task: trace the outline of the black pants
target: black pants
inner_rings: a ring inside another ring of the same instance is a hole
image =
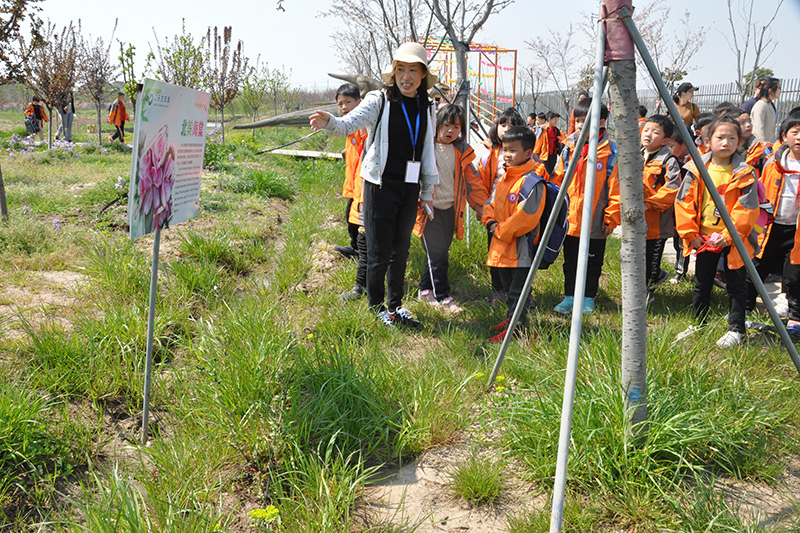
[[[112,135],[111,139],[113,142],[113,140],[118,138],[120,141],[124,143],[124,120],[121,125],[117,126],[115,125],[116,130],[114,134]]]
[[[646,239],[646,281],[648,285],[655,283],[661,271],[661,262],[667,239]]]
[[[346,205],[345,214],[345,221],[347,222],[348,232],[350,239],[350,245],[353,250],[357,250],[357,242],[359,231],[359,225],[349,222],[349,216],[354,199],[348,198]]]
[[[548,174],[548,175],[552,175],[554,169],[556,165],[558,158],[558,154],[549,154],[548,158],[545,163],[545,168]]]
[[[489,268],[491,280],[491,284],[493,292],[502,292],[503,288],[501,280],[498,271],[498,267],[490,267]],[[491,233],[487,230],[487,249],[490,248],[491,242],[493,237]]]
[[[520,298],[529,269],[530,268],[497,268],[498,273],[502,283],[507,305],[507,317],[511,318],[517,305],[522,305],[522,312],[520,316],[520,324],[524,324],[527,316],[528,304],[528,299],[522,299]]]
[[[435,298],[440,301],[450,295],[451,289],[448,276],[449,260],[449,249],[451,245],[455,229],[455,209],[452,207],[444,210],[434,209],[434,220],[427,220],[422,237],[422,244],[426,254],[426,260],[419,284],[419,290],[432,290]]]
[[[792,265],[790,261],[790,254],[793,247],[796,226],[773,223],[771,228],[769,237],[764,246],[764,250],[761,258],[754,259],[756,269],[762,281],[778,267],[782,275],[782,292],[786,293],[789,306],[789,318],[793,320],[800,320],[800,265]],[[754,285],[748,275],[747,280],[747,309],[752,311],[755,307],[757,293]]]
[[[683,256],[683,241],[676,231],[673,237],[673,247],[676,253],[676,257],[674,266],[676,275],[682,276],[687,275],[690,258],[690,256]]]
[[[411,184],[400,181],[384,180],[381,186],[364,181],[364,218],[367,247],[367,269],[366,276],[369,305],[376,310],[382,310],[386,298],[386,306],[391,312],[401,306],[404,292],[404,281],[406,265],[409,252],[411,234],[415,223],[420,189],[419,184]]]
[[[746,271],[744,267],[736,269],[729,269],[727,260],[731,247],[727,246],[721,253],[707,252],[695,253],[695,282],[692,303],[692,319],[702,324],[707,322],[714,279],[720,257],[724,259],[725,270],[727,279],[726,288],[729,298],[728,330],[740,333],[745,333],[746,288]]]
[[[585,297],[595,298],[597,294],[599,286],[599,280],[602,273],[606,243],[606,239],[590,239],[585,290]],[[568,236],[565,239],[563,248],[564,252],[564,260],[563,267],[565,296],[574,296],[577,271],[579,241],[579,237]]]
[[[356,247],[357,255],[357,261],[356,284],[361,287],[366,287],[367,271],[367,253],[366,234],[363,229],[357,233]]]

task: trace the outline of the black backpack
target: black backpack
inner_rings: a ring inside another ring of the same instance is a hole
[[[550,265],[554,263],[560,252],[569,228],[568,216],[569,208],[569,199],[566,195],[560,209],[553,215],[553,209],[560,190],[559,186],[542,178],[541,176],[535,175],[535,179],[530,181],[524,185],[519,194],[526,198],[539,182],[544,182],[545,190],[545,204],[539,224],[539,244],[541,244],[545,228],[551,216],[556,216],[556,223],[550,236],[545,245],[546,248],[541,262],[538,268],[542,270],[548,269]],[[528,240],[532,255],[536,253],[538,246],[534,244],[532,235],[528,233]]]

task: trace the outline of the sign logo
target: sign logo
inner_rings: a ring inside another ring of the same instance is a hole
[[[596,167],[596,169],[598,172],[603,170],[604,169],[604,165],[602,162],[598,161]]]
[[[508,202],[513,204],[517,202],[518,198],[518,195],[515,193],[509,193],[508,197],[507,198]]]

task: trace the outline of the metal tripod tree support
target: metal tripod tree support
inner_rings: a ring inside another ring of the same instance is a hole
[[[664,83],[631,18],[631,10],[624,6],[616,11],[645,62],[674,121],[726,226],[752,280],[767,309],[796,368],[800,374],[800,357],[779,316],[765,288],[725,206],[724,201],[715,188],[697,149]],[[582,320],[582,304],[575,304],[573,308],[565,383],[558,456],[557,460],[550,528],[551,533],[561,531],[568,458]],[[584,297],[592,207],[591,202],[584,202],[575,291],[575,302],[582,302]],[[603,85],[603,70],[605,51],[605,20],[598,22],[596,61],[595,65],[592,107],[587,118],[599,117]],[[591,134],[585,190],[592,191],[594,186],[597,147],[599,143],[599,120],[590,120],[585,124],[578,141],[575,152],[579,154],[588,134]],[[521,308],[516,308],[510,321],[508,333],[502,345],[487,385],[491,387],[498,374],[521,313]],[[544,253],[544,247],[539,247],[527,277],[520,301],[528,297],[535,275]],[[572,157],[554,207],[554,212],[559,209],[564,200],[568,186],[573,176],[578,158]],[[540,241],[547,242],[555,224],[555,217],[550,217]]]

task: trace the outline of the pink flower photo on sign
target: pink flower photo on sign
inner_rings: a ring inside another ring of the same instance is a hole
[[[172,189],[174,184],[175,154],[173,147],[169,144],[167,126],[163,126],[152,140],[144,139],[143,144],[144,148],[140,153],[138,164],[137,183],[138,207],[139,213],[145,220],[145,225],[151,231],[167,227],[172,213]]]

